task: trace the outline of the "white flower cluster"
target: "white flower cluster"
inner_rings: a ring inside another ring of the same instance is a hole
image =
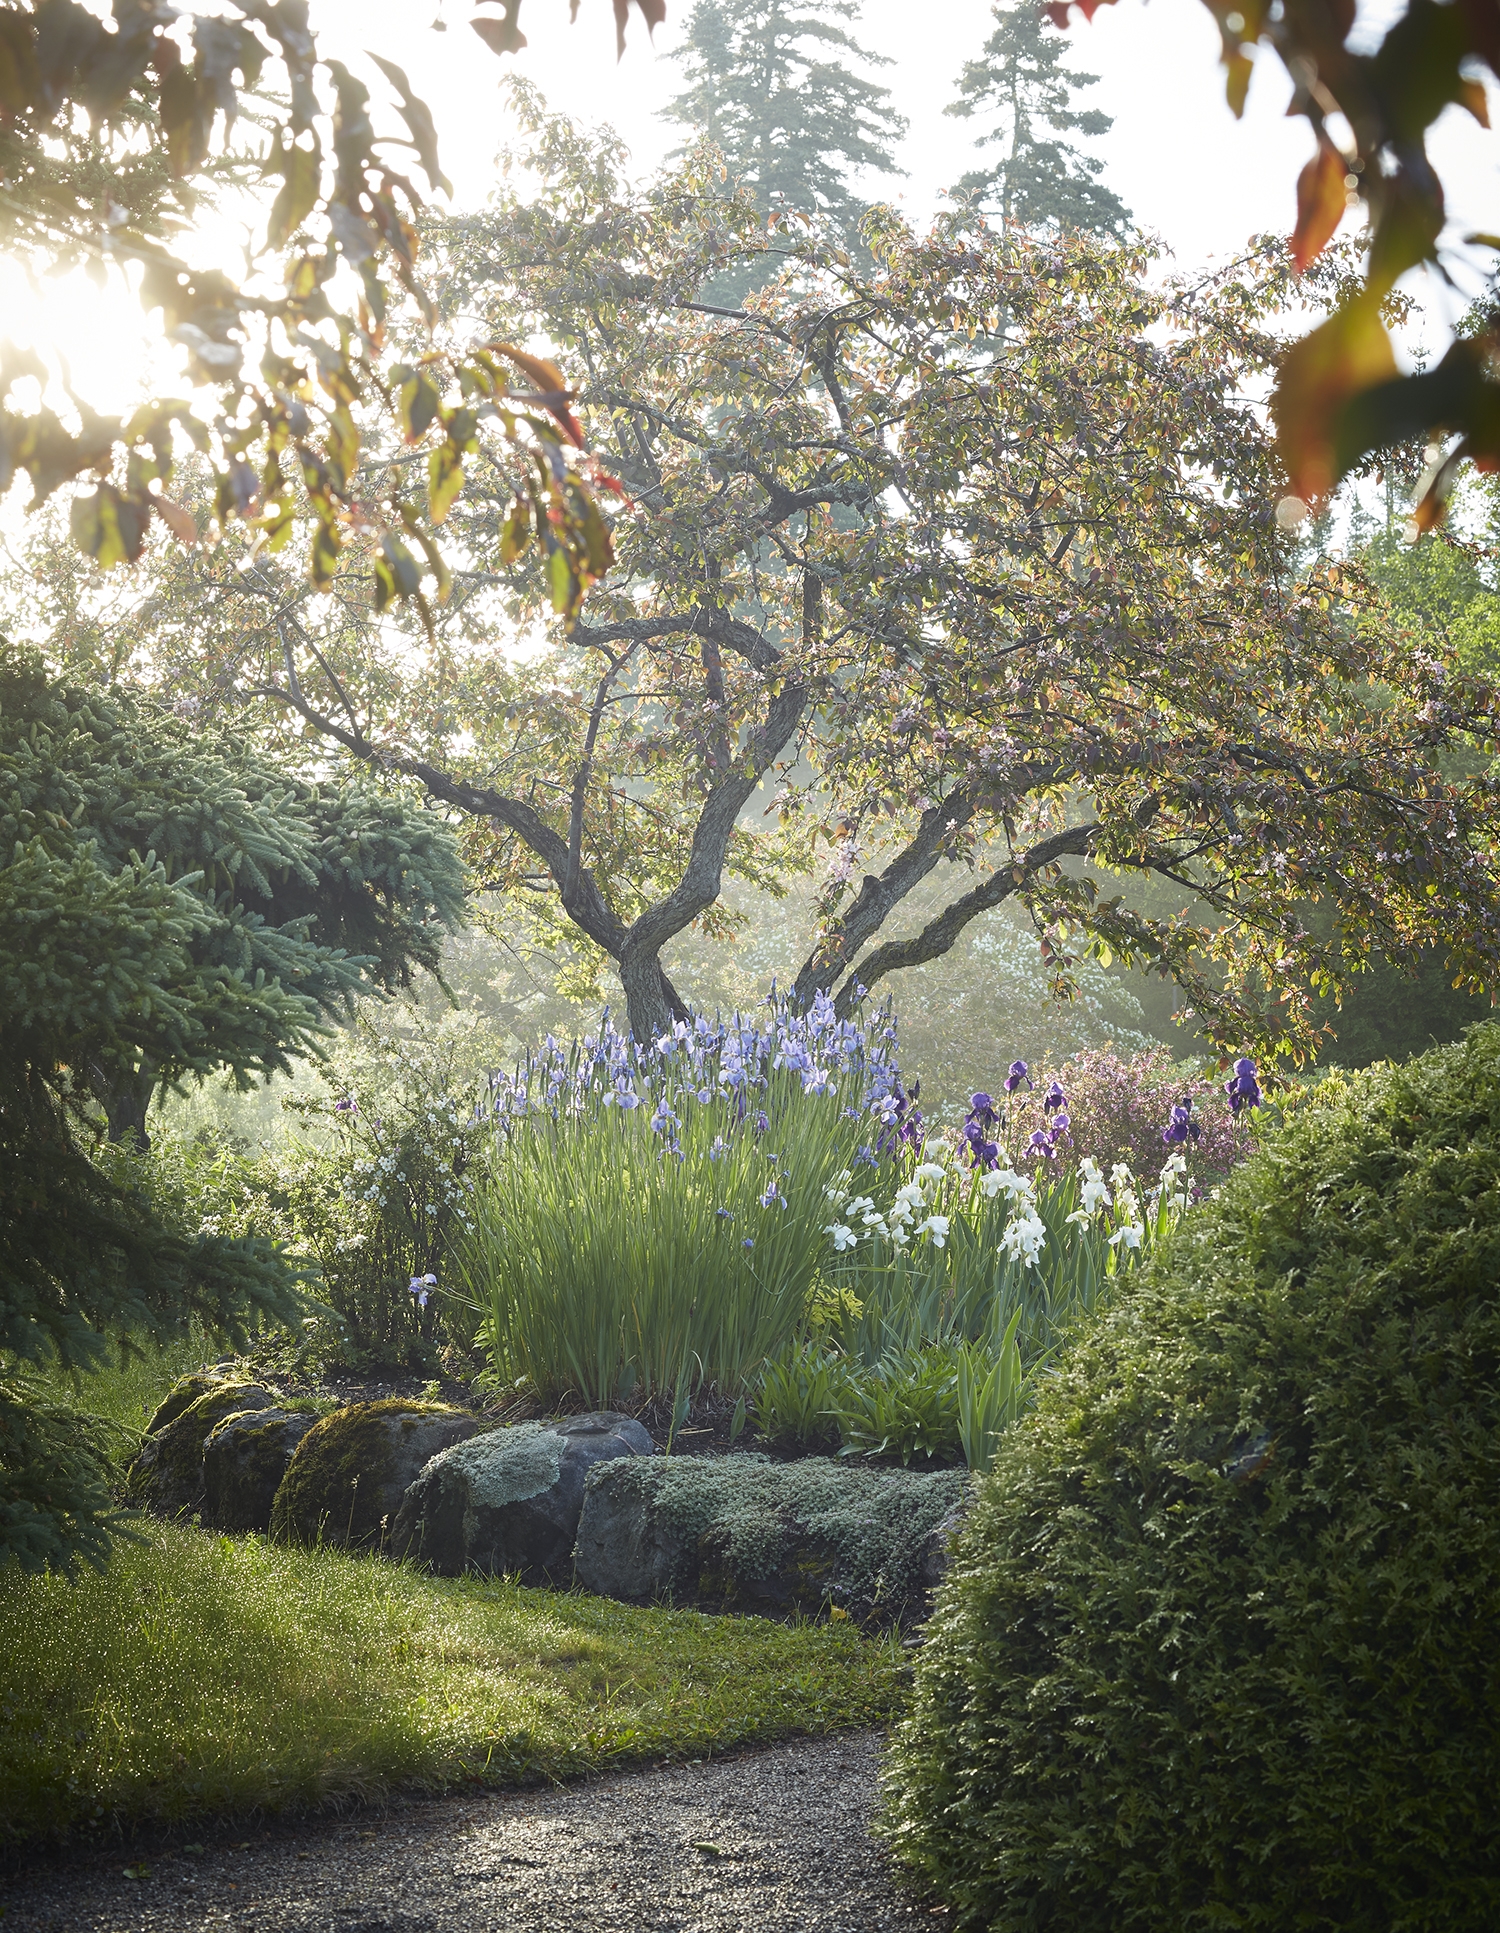
[[[1082,1184],[1079,1207],[1067,1217],[1070,1224],[1089,1225],[1102,1213],[1110,1214],[1116,1226],[1109,1237],[1110,1246],[1140,1249],[1145,1231],[1134,1175],[1125,1162],[1113,1164],[1108,1184],[1098,1164],[1086,1157],[1078,1164]]]
[[[945,1247],[951,1224],[950,1217],[936,1211],[947,1170],[938,1163],[922,1163],[911,1180],[898,1190],[891,1208],[883,1215],[871,1197],[851,1194],[852,1176],[846,1170],[824,1192],[840,1219],[824,1227],[838,1253],[853,1248],[861,1238],[855,1222],[873,1238],[884,1238],[898,1253],[907,1249],[912,1239],[926,1237],[937,1249]]]
[[[1193,1197],[1194,1183],[1187,1171],[1187,1159],[1182,1152],[1176,1151],[1168,1159],[1161,1170],[1158,1194],[1159,1204],[1180,1214],[1187,1209]]]

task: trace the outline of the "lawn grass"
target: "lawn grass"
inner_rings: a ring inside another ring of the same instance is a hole
[[[765,1620],[635,1608],[598,1598],[525,1589],[509,1581],[447,1580],[327,1549],[302,1550],[154,1524],[140,1545],[121,1544],[107,1572],[67,1581],[0,1572],[0,1834],[11,1843],[94,1828],[175,1822],[195,1815],[378,1798],[398,1786],[435,1790],[464,1782],[529,1783],[632,1760],[706,1756],[741,1744],[880,1721],[892,1711],[901,1677],[899,1650],[864,1640],[847,1623],[787,1626]]]
[[[0,1845],[232,1813],[378,1799],[399,1787],[432,1791],[466,1783],[537,1783],[625,1761],[705,1757],[743,1744],[882,1721],[892,1713],[904,1675],[899,1645],[866,1642],[848,1622],[814,1625],[629,1607],[603,1598],[528,1589],[504,1580],[448,1579],[327,1548],[297,1549],[138,1518],[103,1574],[84,1570],[77,1583],[0,1568]],[[62,1398],[139,1431],[175,1377],[213,1357],[212,1344],[198,1336],[77,1380],[54,1371]]]

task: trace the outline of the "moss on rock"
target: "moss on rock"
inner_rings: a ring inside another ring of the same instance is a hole
[[[390,1547],[396,1556],[418,1558],[444,1574],[458,1574],[466,1569],[519,1576],[524,1583],[568,1585],[572,1578],[574,1549],[589,1470],[610,1459],[655,1455],[652,1440],[640,1422],[617,1412],[595,1412],[548,1424],[524,1423],[479,1435],[434,1458],[406,1491],[391,1528]]]
[[[145,1439],[125,1478],[132,1498],[156,1513],[172,1517],[200,1508],[204,1497],[204,1444],[211,1433],[228,1415],[271,1408],[277,1400],[274,1392],[258,1383],[218,1379]]]
[[[277,1408],[236,1413],[223,1419],[207,1437],[203,1450],[203,1523],[221,1530],[243,1532],[268,1530],[274,1497],[298,1443],[316,1423],[316,1414]]]
[[[173,1384],[145,1426],[145,1434],[149,1436],[157,1433],[179,1417],[189,1406],[230,1379],[221,1370],[206,1370],[183,1376]]]
[[[407,1487],[433,1457],[482,1429],[479,1417],[444,1405],[393,1398],[338,1410],[318,1421],[299,1442],[274,1498],[270,1522],[271,1536],[290,1543],[330,1543],[365,1549],[380,1544]]]

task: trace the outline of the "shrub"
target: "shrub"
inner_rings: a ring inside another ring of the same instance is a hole
[[[1057,1080],[1067,1093],[1071,1139],[1058,1150],[1067,1161],[1090,1157],[1105,1168],[1122,1159],[1140,1176],[1154,1175],[1163,1158],[1162,1132],[1173,1104],[1190,1103],[1200,1134],[1190,1149],[1193,1176],[1205,1185],[1221,1180],[1251,1149],[1249,1116],[1232,1114],[1219,1079],[1175,1063],[1164,1046],[1122,1058],[1105,1049],[1079,1052],[1060,1069]]]
[[[1079,1342],[1028,1423],[1008,1435],[969,1521],[918,1667],[914,1704],[892,1758],[891,1826],[898,1847],[952,1902],[957,1927],[1189,1933],[1209,1929],[1478,1933],[1500,1920],[1493,1822],[1500,1761],[1500,1027],[1403,1067],[1336,1081],[1233,1174]]]
[[[475,1071],[476,1051],[487,1044],[459,1022],[434,1027],[408,1010],[401,1026],[358,1021],[331,1059],[328,1096],[288,1102],[311,1131],[288,1137],[282,1150],[259,1163],[260,1189],[278,1204],[293,1243],[318,1262],[320,1297],[336,1318],[340,1334],[336,1355],[355,1367],[387,1365],[426,1370],[433,1368],[441,1338],[469,1346],[474,1330],[458,1302],[412,1293],[411,1284],[443,1273],[486,1139],[480,1098],[486,1087]]]

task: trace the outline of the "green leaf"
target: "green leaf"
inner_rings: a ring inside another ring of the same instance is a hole
[[[135,500],[105,481],[92,496],[75,499],[70,512],[71,531],[76,545],[107,569],[126,562],[134,562],[140,555],[151,513],[150,499]]]
[[[552,604],[554,609],[560,613],[567,612],[572,606],[576,593],[577,583],[566,552],[560,545],[551,552],[548,569]]]
[[[402,428],[408,444],[419,441],[438,413],[439,405],[438,393],[426,375],[418,370],[402,386],[400,392],[400,409]]]
[[[463,458],[450,440],[446,440],[428,456],[428,491],[429,513],[434,524],[441,524],[460,493],[464,482]]]
[[[383,535],[375,563],[376,610],[384,610],[393,601],[402,601],[416,594],[420,586],[421,570],[408,548],[390,532]]]
[[[321,187],[321,150],[316,135],[311,135],[312,146],[289,145],[281,150],[278,156],[283,183],[272,206],[268,228],[268,243],[274,247],[282,247],[316,205]]]

